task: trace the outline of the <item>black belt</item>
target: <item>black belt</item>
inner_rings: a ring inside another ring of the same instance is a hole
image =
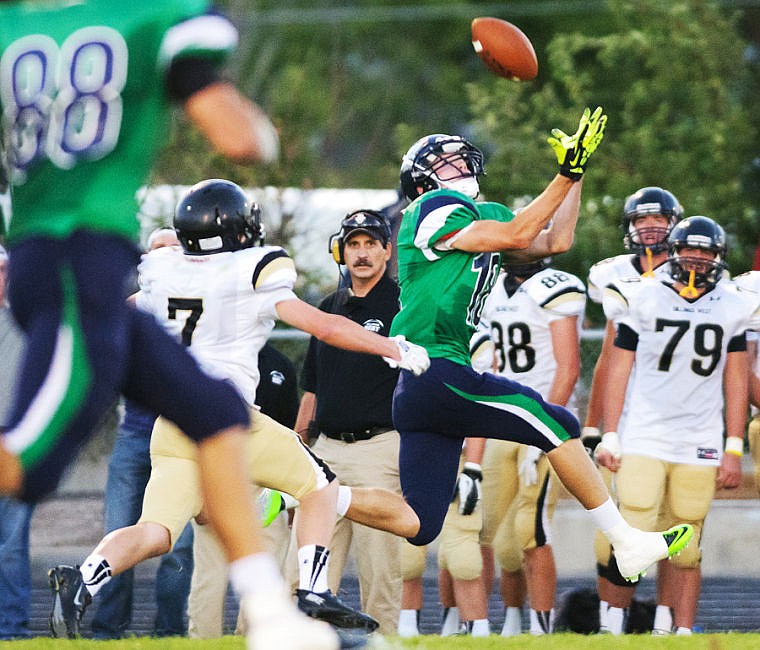
[[[345,443],[351,443],[359,441],[369,440],[375,436],[393,430],[392,427],[385,427],[378,426],[365,429],[336,433],[321,432],[328,438],[341,441]]]

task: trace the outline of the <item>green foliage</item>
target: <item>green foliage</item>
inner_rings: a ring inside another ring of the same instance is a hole
[[[585,106],[602,105],[609,116],[605,138],[594,157],[583,185],[585,200],[573,250],[559,262],[582,277],[591,262],[621,252],[619,224],[623,198],[644,185],[661,185],[676,193],[688,214],[708,214],[723,224],[731,238],[730,260],[735,271],[747,270],[758,234],[757,212],[741,191],[742,170],[755,154],[757,136],[743,92],[750,83],[750,72],[743,58],[744,45],[731,18],[712,1],[682,0],[665,3],[658,0],[608,0],[610,21],[605,33],[557,32],[549,42],[537,82],[516,84],[493,80],[471,84],[469,90],[478,137],[490,147],[489,176],[483,186],[489,194],[537,194],[553,172],[550,154],[538,146],[551,127],[569,128]]]
[[[602,105],[609,116],[605,138],[592,160],[584,182],[583,210],[574,248],[557,262],[584,278],[590,263],[621,251],[620,212],[625,197],[643,185],[659,184],[675,192],[689,214],[707,214],[723,224],[730,236],[730,259],[734,272],[747,270],[759,234],[760,170],[758,143],[760,87],[759,8],[730,9],[714,0],[591,0],[565,3],[518,0],[494,14],[517,23],[533,40],[539,59],[539,76],[532,82],[511,82],[491,75],[471,50],[469,25],[478,8],[455,0],[425,0],[412,4],[399,0],[228,0],[222,3],[239,26],[242,41],[228,74],[272,115],[282,134],[282,162],[271,168],[234,165],[213,154],[183,118],[177,118],[174,138],[156,172],[154,181],[186,183],[208,176],[225,176],[246,185],[394,188],[397,182],[401,154],[423,134],[443,131],[467,135],[485,150],[488,174],[482,183],[486,198],[517,206],[538,193],[558,169],[546,140],[553,127],[572,132],[584,107]],[[755,62],[745,61],[743,32],[756,38]]]

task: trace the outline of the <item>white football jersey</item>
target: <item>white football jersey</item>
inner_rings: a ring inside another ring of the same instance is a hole
[[[718,465],[721,457],[724,426],[723,417],[723,372],[730,340],[760,323],[757,296],[752,292],[743,292],[731,282],[722,282],[693,302],[679,296],[670,283],[651,278],[626,278],[605,289],[603,300],[605,315],[614,321],[617,328],[625,324],[639,336],[636,353],[636,372],[631,376],[627,398],[626,420],[620,428],[623,452],[653,456],[669,462]]]
[[[526,279],[512,296],[508,295],[505,287],[506,273],[500,275],[484,306],[481,321],[489,327],[496,352],[499,374],[520,382],[547,396],[557,368],[551,337],[550,324],[559,319],[576,315],[579,337],[586,303],[585,286],[581,280],[572,274],[552,268],[547,268]]]
[[[259,378],[257,363],[258,354],[268,338],[277,318],[276,303],[297,297],[292,290],[297,276],[293,262],[281,247],[267,246],[199,256],[185,254],[179,246],[161,248],[144,255],[138,270],[140,290],[137,295],[137,306],[154,315],[163,327],[179,341],[186,345],[204,370],[213,376],[231,381],[249,405],[253,406]]]
[[[595,302],[601,304],[605,287],[621,278],[640,276],[639,270],[633,263],[638,255],[632,254],[622,254],[599,261],[590,268],[588,276],[588,297]],[[665,262],[654,269],[655,277],[665,280],[669,278],[669,264]]]

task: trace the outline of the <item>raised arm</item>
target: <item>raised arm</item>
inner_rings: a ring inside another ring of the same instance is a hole
[[[270,163],[276,161],[279,155],[279,139],[276,129],[268,117],[259,106],[241,94],[234,85],[226,82],[217,82],[205,87],[189,97],[184,104],[185,113],[218,152],[237,162],[261,162]]]

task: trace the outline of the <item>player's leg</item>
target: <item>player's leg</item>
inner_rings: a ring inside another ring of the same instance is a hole
[[[543,454],[536,463],[536,478],[521,475],[514,522],[515,533],[514,538],[525,559],[525,570],[531,610],[530,615],[531,620],[530,629],[531,634],[539,635],[553,632],[554,620],[554,606],[557,577],[551,542],[551,524],[558,495],[559,481],[551,469],[547,457]],[[522,446],[519,455],[520,463],[524,460],[528,447]]]
[[[482,579],[483,560],[480,551],[480,535],[483,519],[481,503],[477,506],[471,515],[463,515],[458,512],[459,503],[456,499],[449,507],[441,532],[438,556],[440,568],[447,570],[451,577],[451,584],[454,600],[449,606],[456,606],[460,620],[466,632],[474,636],[487,636],[491,633],[488,618],[488,598]]]
[[[135,310],[132,346],[141,362],[131,364],[125,394],[152,410],[167,416],[197,445],[197,460],[204,512],[225,552],[230,568],[230,581],[239,597],[248,622],[248,641],[252,647],[275,647],[281,644],[301,648],[333,648],[339,643],[329,626],[316,625],[299,616],[289,596],[275,560],[267,550],[260,525],[250,504],[248,467],[246,461],[246,446],[250,436],[248,410],[235,390],[226,382],[213,380],[204,375],[187,352],[168,337],[151,318]]]
[[[299,500],[299,511],[296,523],[299,569],[299,588],[296,592],[300,609],[315,618],[326,620],[337,627],[375,630],[379,624],[373,618],[342,603],[328,587],[330,547],[335,522],[338,484],[335,475],[325,462],[304,445],[297,434],[260,412],[255,412],[252,417],[251,433],[247,442],[246,459],[249,475],[259,485],[280,490]]]
[[[0,458],[0,484],[5,492],[13,492],[23,500],[36,502],[54,490],[66,468],[95,430],[107,409],[114,403],[125,369],[129,351],[125,296],[125,279],[137,263],[137,250],[121,238],[79,232],[64,240],[37,238],[27,240],[14,247],[9,276],[9,296],[14,313],[27,337],[27,347],[19,372],[9,428],[3,436]]]
[[[399,618],[398,635],[402,637],[412,637],[419,636],[420,616],[423,605],[423,583],[422,579],[426,566],[427,546],[415,546],[402,540],[401,559],[401,569],[403,584],[402,590],[401,609]]]
[[[694,540],[684,552],[670,561],[675,574],[676,591],[673,621],[677,634],[690,633],[694,625],[701,588],[701,549],[699,543],[705,520],[715,493],[717,468],[713,466],[702,466],[683,464],[673,464],[670,468],[667,497],[670,509],[676,519],[691,522],[695,529]]]
[[[499,553],[503,552],[505,547],[513,548],[509,534],[503,542],[497,540],[504,539],[500,532],[507,519],[512,520],[515,512],[511,506],[519,487],[517,457],[521,445],[511,441],[489,439],[486,443],[482,467],[483,475],[483,499],[484,521],[481,536],[484,582],[486,595],[492,592],[496,550],[495,545],[499,546]],[[522,569],[522,558],[519,548],[515,555],[515,567],[509,571],[505,570],[501,561],[500,593],[505,610],[504,622],[501,632],[502,636],[513,636],[521,633],[521,613],[526,594],[525,578]]]
[[[410,373],[402,372],[394,398],[394,418],[402,432],[420,430],[425,423],[442,438],[457,435],[457,430],[465,430],[478,437],[510,439],[535,446],[545,451],[559,478],[568,490],[587,510],[595,523],[615,547],[619,568],[626,578],[634,580],[652,564],[683,549],[694,532],[688,525],[678,526],[664,533],[648,533],[636,529],[627,524],[611,499],[605,485],[580,440],[580,426],[574,415],[565,408],[548,403],[535,391],[505,378],[488,373],[479,374],[470,368],[441,359],[434,359],[428,371],[420,378],[413,378]],[[424,529],[426,517],[420,515]]]

